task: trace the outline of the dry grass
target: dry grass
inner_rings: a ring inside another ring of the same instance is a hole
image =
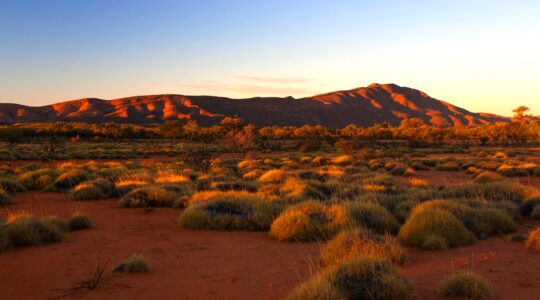
[[[480,300],[491,299],[493,294],[491,287],[487,280],[482,276],[471,271],[462,272],[453,274],[444,279],[439,288],[439,294],[446,297],[459,297]]]

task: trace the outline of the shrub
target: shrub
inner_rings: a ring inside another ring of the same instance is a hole
[[[399,230],[400,225],[394,216],[384,207],[376,203],[358,202],[351,202],[346,205],[347,213],[350,219],[359,225],[372,230],[377,233],[382,233],[389,232],[395,234]]]
[[[411,178],[409,181],[409,185],[415,187],[426,187],[428,184],[427,180],[422,179],[418,178]]]
[[[134,254],[128,259],[128,260],[118,265],[114,268],[113,272],[118,272],[139,273],[144,273],[149,272],[149,265],[146,260],[142,255]]]
[[[375,257],[361,257],[350,261],[342,263],[327,269],[307,282],[295,289],[286,299],[297,300],[309,299],[313,300],[340,299],[391,300],[405,300],[414,298],[412,286],[405,277],[397,272],[388,261]]]
[[[119,205],[122,207],[171,207],[175,205],[176,199],[176,195],[164,188],[159,186],[148,186],[139,188],[133,190],[124,196],[119,200]]]
[[[491,182],[500,181],[504,179],[504,177],[497,173],[489,171],[485,171],[480,173],[475,176],[474,181],[478,183],[482,183]]]
[[[51,183],[58,173],[56,170],[47,168],[45,169],[41,169],[33,171],[23,173],[18,175],[16,182],[28,190],[41,190]]]
[[[517,230],[517,225],[513,219],[507,214],[498,209],[492,208],[479,208],[475,209],[471,209],[466,212],[463,218],[464,224],[480,239],[484,239],[495,235],[506,234],[514,232]]]
[[[33,217],[24,216],[16,219],[7,225],[7,234],[9,242],[12,246],[16,247],[37,245],[54,242],[60,242],[63,238],[63,232],[55,223]]]
[[[436,170],[443,171],[457,171],[461,170],[461,168],[457,163],[453,162],[448,162],[441,164],[437,165]]]
[[[230,180],[226,181],[216,181],[211,183],[210,186],[212,189],[224,191],[229,191],[231,190],[236,191],[240,191],[245,190],[250,192],[254,192],[256,191],[258,186],[255,183],[247,181],[239,180]]]
[[[426,246],[426,240],[432,240],[434,236],[441,239],[445,239],[449,247],[453,247],[472,244],[476,240],[473,233],[468,230],[462,222],[451,213],[438,208],[432,208],[419,211],[414,211],[401,228],[397,237],[405,244],[411,246],[422,247]]]
[[[395,165],[390,169],[390,173],[393,175],[400,176],[404,176],[409,168],[407,168],[409,167],[405,164],[400,163]]]
[[[504,164],[497,169],[497,172],[505,176],[512,177],[525,176],[529,175],[529,172],[525,169],[515,166]]]
[[[74,213],[74,214],[70,216],[67,222],[68,224],[69,230],[73,231],[90,228],[92,225],[91,219],[87,215],[80,213]]]
[[[401,201],[393,208],[393,212],[396,217],[400,222],[404,222],[409,216],[412,211],[413,211],[415,207],[419,205],[419,202],[415,200],[403,200],[405,201]]]
[[[439,294],[446,297],[461,297],[480,300],[492,298],[492,291],[490,285],[484,277],[471,271],[467,271],[453,274],[444,279],[444,280],[439,288]]]
[[[52,184],[55,190],[62,191],[70,189],[88,178],[89,174],[87,171],[80,169],[72,169],[59,175],[56,179]]]
[[[69,191],[69,196],[71,200],[77,200],[81,201],[92,200],[102,199],[107,197],[107,195],[102,188],[98,185],[94,183],[90,182],[85,182],[79,184]]]
[[[374,256],[383,258],[388,260],[395,264],[403,265],[406,261],[407,257],[405,249],[400,246],[398,241],[391,235],[380,236],[373,233],[371,231],[357,228],[343,231],[337,235],[322,248],[321,256],[326,264],[334,264],[351,260],[363,256]]]
[[[529,235],[526,241],[526,248],[530,249],[536,252],[540,252],[540,228],[537,228],[529,233]]]
[[[530,215],[532,219],[540,220],[540,205],[535,205]]]
[[[540,194],[537,194],[532,196],[528,197],[520,204],[520,209],[519,207],[520,212],[524,215],[528,215],[531,214],[531,213],[534,208],[540,204]]]
[[[5,191],[1,189],[0,190],[0,207],[6,205],[12,204],[13,202],[11,195]]]
[[[51,216],[44,219],[45,222],[52,224],[59,228],[62,232],[66,232],[69,231],[69,226],[67,222],[63,219],[56,216]]]
[[[335,205],[328,207],[320,202],[311,200],[297,204],[289,208],[276,218],[272,224],[270,230],[270,235],[280,241],[299,241],[322,240],[329,239],[338,231],[343,228],[346,224],[350,223],[346,215],[345,209],[341,206]]]
[[[341,155],[343,156],[339,156],[331,158],[331,162],[332,164],[341,165],[347,165],[352,163],[353,159],[351,156],[347,155]]]
[[[425,237],[422,242],[421,248],[427,250],[437,251],[438,250],[446,250],[448,247],[448,241],[443,237],[439,235],[435,234],[430,234]]]
[[[183,211],[178,220],[178,225],[185,228],[198,229],[225,230],[267,230],[272,222],[275,216],[281,211],[281,207],[278,202],[271,202],[263,200],[253,195],[243,197],[236,195],[235,197],[223,198],[210,201],[196,202]]]
[[[267,183],[274,183],[281,182],[285,179],[286,173],[284,170],[280,169],[273,169],[266,172],[258,179],[260,182]]]
[[[415,170],[429,170],[429,167],[426,165],[421,161],[415,161],[411,163],[411,167]]]
[[[0,178],[0,190],[13,194],[13,193],[20,192],[24,191],[24,187],[20,184],[15,181],[15,180],[7,178]]]

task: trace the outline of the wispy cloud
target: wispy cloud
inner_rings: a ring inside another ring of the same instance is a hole
[[[250,94],[282,95],[305,94],[311,93],[311,91],[305,88],[299,87],[278,87],[266,86],[243,84],[219,84],[213,83],[209,84],[205,83],[198,84],[194,84],[182,85],[187,88],[192,89],[203,92],[218,91],[223,91]]]
[[[314,79],[304,78],[295,78],[273,77],[267,77],[249,76],[237,75],[236,78],[248,81],[257,82],[269,83],[278,84],[294,84],[305,83],[313,80]]]

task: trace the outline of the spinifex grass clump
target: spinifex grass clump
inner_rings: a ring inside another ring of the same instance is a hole
[[[102,199],[113,196],[115,193],[112,183],[107,180],[103,179],[94,180],[83,182],[77,185],[69,191],[69,195],[70,199],[83,201],[88,200],[95,200]]]
[[[33,171],[29,171],[24,173],[19,174],[16,179],[16,182],[22,186],[27,190],[42,190],[46,187],[53,182],[53,180],[57,177],[59,172],[55,169],[45,168],[46,169],[41,169]]]
[[[380,257],[388,260],[395,264],[401,265],[405,263],[407,259],[407,255],[405,249],[400,246],[396,238],[388,234],[383,236],[375,234],[368,230],[357,228],[342,231],[326,244],[322,249],[321,256],[326,264],[335,264],[357,258],[363,256],[371,256]]]
[[[350,202],[345,205],[349,218],[360,226],[370,229],[377,233],[381,233],[389,232],[395,234],[399,230],[400,225],[395,217],[384,207],[376,203],[360,202]]]
[[[12,204],[13,202],[11,195],[7,192],[0,188],[0,207],[6,205]]]
[[[0,178],[0,190],[2,190],[6,192],[11,194],[24,191],[24,187],[18,183],[14,180],[9,178]]]
[[[135,254],[133,254],[129,259],[122,263],[118,265],[114,268],[113,272],[118,272],[139,273],[146,273],[150,271],[149,265],[145,258],[141,255]]]
[[[476,239],[473,233],[452,213],[439,208],[431,208],[418,211],[414,211],[401,228],[398,237],[406,245],[418,247],[426,249],[435,250],[444,249],[448,247],[454,247],[472,244]]]
[[[171,207],[175,205],[178,195],[168,190],[163,187],[157,186],[147,186],[139,188],[133,190],[124,196],[119,200],[119,205],[122,207]]]
[[[481,300],[492,298],[492,291],[489,283],[484,277],[471,271],[467,271],[465,272],[456,273],[445,278],[439,289],[439,294],[446,297],[458,297]]]
[[[330,239],[336,233],[347,225],[351,223],[343,206],[336,205],[328,206],[317,201],[306,201],[290,207],[286,210],[274,220],[270,229],[270,235],[280,241],[300,241],[323,240]]]
[[[275,202],[266,201],[253,195],[245,195],[240,194],[233,197],[224,198],[207,201],[193,202],[183,211],[178,220],[178,225],[185,228],[198,229],[225,230],[267,230],[275,217],[282,209],[280,202]]]
[[[14,247],[31,246],[44,244],[54,242],[60,242],[63,238],[63,231],[54,221],[28,216],[20,216],[7,225],[7,236],[10,245]]]
[[[93,225],[92,224],[90,217],[82,213],[77,212],[73,214],[68,218],[67,222],[69,230],[73,231],[85,229],[89,228]]]
[[[531,231],[526,241],[526,246],[527,248],[540,253],[540,228],[534,229],[536,230]]]
[[[404,276],[398,273],[389,261],[376,257],[360,257],[349,261],[338,264],[323,271],[319,274],[293,291],[286,299],[297,300],[310,299],[314,300],[339,299],[391,300],[405,300],[414,298],[412,286]]]
[[[68,169],[59,175],[53,183],[52,182],[52,187],[57,191],[65,191],[70,189],[74,187],[88,178],[90,174],[86,171],[82,169]]]

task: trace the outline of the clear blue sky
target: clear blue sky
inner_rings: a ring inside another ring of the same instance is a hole
[[[134,95],[166,93],[219,95],[242,98],[258,95],[293,96],[298,97],[336,90],[365,86],[373,82],[392,83],[421,89],[436,98],[445,100],[473,111],[491,112],[508,115],[518,104],[528,105],[534,114],[540,114],[540,1],[321,1],[316,0],[294,1],[228,1],[48,0],[0,0],[0,102],[13,102],[31,105],[42,105],[69,99],[96,97],[108,99]]]

